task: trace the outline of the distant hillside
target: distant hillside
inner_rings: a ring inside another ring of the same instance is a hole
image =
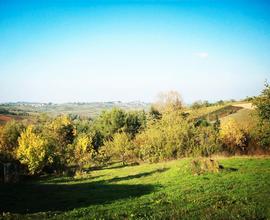
[[[225,105],[217,105],[208,107],[204,107],[197,110],[194,110],[190,112],[191,116],[196,119],[206,119],[209,121],[214,121],[218,117],[219,119],[226,120],[226,119],[231,117],[236,119],[240,121],[240,120],[244,120],[253,112],[254,108],[251,103],[229,103]]]
[[[94,117],[98,115],[102,111],[107,109],[111,109],[115,107],[121,108],[127,110],[148,110],[151,104],[147,103],[135,101],[133,102],[125,102],[116,101],[112,102],[104,102],[82,103],[65,103],[63,104],[45,103],[20,102],[16,103],[6,103],[0,104],[0,113],[3,113],[3,116],[7,114],[25,116],[30,115],[35,115],[41,113],[46,113],[50,115],[55,116],[61,114],[71,114],[78,115],[84,117]]]
[[[245,128],[245,127],[253,125],[256,123],[256,118],[255,111],[251,109],[245,108],[243,108],[235,113],[227,116],[220,119],[221,121],[221,123],[223,123],[230,119],[234,119],[240,126],[241,127]]]

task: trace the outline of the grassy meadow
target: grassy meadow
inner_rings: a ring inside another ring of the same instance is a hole
[[[66,220],[183,220],[270,220],[270,26],[270,0],[79,0],[0,0],[0,214],[0,220],[43,219]]]
[[[232,157],[228,158],[218,157],[217,159],[224,168],[218,173],[208,173],[201,175],[195,175],[191,172],[190,165],[193,159],[189,158],[154,164],[148,164],[124,166],[119,163],[115,163],[97,170],[90,170],[80,177],[70,177],[44,176],[38,179],[33,178],[14,185],[1,185],[0,190],[2,219],[40,219],[44,218],[55,219],[174,219],[270,219],[270,157]]]

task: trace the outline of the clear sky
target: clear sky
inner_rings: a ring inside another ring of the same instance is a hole
[[[165,1],[124,1],[102,0],[96,1],[90,0],[26,1],[0,0],[0,102],[19,101],[57,102],[94,101],[111,101],[115,100],[126,101],[153,101],[160,91],[176,90],[181,93],[186,104],[198,100],[238,99],[259,94],[265,79],[270,80],[270,1],[262,1],[258,0],[250,1],[225,0],[199,1]]]

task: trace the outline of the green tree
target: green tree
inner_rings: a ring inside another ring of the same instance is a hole
[[[132,112],[127,112],[126,115],[125,120],[125,124],[123,130],[127,133],[131,135],[131,137],[135,137],[135,136],[141,129],[145,127],[146,123],[146,115],[144,111],[130,111]]]
[[[125,113],[123,110],[117,108],[113,108],[112,110],[103,111],[95,121],[95,125],[94,125],[98,131],[100,131],[102,135],[105,139],[111,138],[113,135],[113,134],[118,132],[124,127],[125,123],[126,114]]]
[[[126,133],[124,132],[120,132],[122,133],[115,133],[113,137],[112,141],[107,141],[105,144],[106,147],[110,149],[113,154],[114,157],[119,158],[122,162],[124,164],[128,162],[128,160],[132,159],[133,156],[134,158],[134,147],[132,141],[130,140],[130,136]]]
[[[53,162],[52,166],[56,169],[61,170],[65,169],[71,162],[73,158],[72,159],[73,147],[73,142],[75,138],[76,134],[76,129],[72,121],[69,117],[65,115],[62,115],[57,117],[53,120],[45,125],[42,131],[43,135],[45,136],[49,143],[53,148]]]
[[[162,115],[156,108],[152,105],[149,112],[150,120],[157,120],[161,119]]]
[[[270,148],[270,86],[266,81],[265,86],[263,90],[260,95],[253,100],[253,103],[256,107],[256,111],[259,117],[260,121],[260,122],[257,127],[257,136],[258,134],[259,143],[263,150],[269,150]]]
[[[166,159],[171,159],[186,155],[185,154],[186,150],[189,145],[190,133],[189,135],[191,123],[190,125],[187,120],[182,117],[181,111],[173,111],[164,113],[162,118],[154,123],[148,124],[147,128],[136,137],[135,141],[135,145],[140,148],[140,155],[141,159],[151,162],[155,162]]]
[[[254,99],[253,103],[256,107],[258,114],[262,121],[265,121],[270,122],[270,86],[266,81],[265,86],[265,87],[259,96]]]

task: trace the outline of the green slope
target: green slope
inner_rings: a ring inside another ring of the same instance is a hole
[[[91,171],[81,179],[75,179],[71,177],[60,178],[52,177],[46,177],[39,181],[32,180],[25,183],[14,185],[0,185],[0,196],[1,200],[0,211],[4,213],[2,218],[32,218],[39,219],[43,218],[66,219],[269,219],[270,189],[270,158],[232,157],[234,158],[219,158],[220,163],[226,168],[222,172],[215,174],[206,174],[194,177],[189,168],[191,159],[185,159],[163,163],[123,167],[119,164],[99,170]]]

